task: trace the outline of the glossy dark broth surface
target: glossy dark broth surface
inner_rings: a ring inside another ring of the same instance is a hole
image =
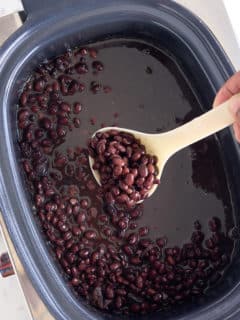
[[[113,92],[106,94],[91,95],[87,92],[66,100],[70,102],[78,100],[85,106],[81,113],[81,135],[77,129],[70,133],[67,144],[62,146],[84,145],[89,137],[104,124],[106,126],[116,125],[122,127],[139,130],[145,132],[154,133],[164,132],[175,128],[201,114],[201,107],[188,83],[174,61],[158,50],[139,43],[120,44],[115,42],[108,42],[100,45],[98,59],[104,63],[105,67],[104,72],[98,75],[100,82],[111,86]],[[179,244],[187,240],[192,230],[193,223],[196,219],[200,220],[207,231],[206,225],[209,218],[216,215],[224,221],[226,212],[229,220],[231,215],[230,198],[224,171],[217,143],[214,137],[210,137],[178,153],[168,161],[163,173],[160,186],[152,197],[144,202],[145,213],[141,219],[141,224],[151,226],[152,236],[167,235],[169,240],[173,244]],[[89,74],[84,77],[90,81],[93,75]],[[92,118],[97,121],[94,126],[90,124]]]

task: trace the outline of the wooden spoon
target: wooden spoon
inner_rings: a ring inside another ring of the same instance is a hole
[[[231,98],[222,104],[187,123],[173,130],[171,130],[165,133],[157,134],[150,134],[128,129],[116,127],[106,127],[99,130],[94,133],[93,137],[99,132],[105,132],[111,130],[116,130],[133,134],[145,147],[148,154],[157,156],[158,160],[157,164],[158,168],[158,174],[157,178],[160,179],[165,165],[168,159],[174,154],[180,150],[231,125],[234,121],[234,118],[229,109],[230,102]],[[99,185],[101,185],[98,171],[93,169],[94,159],[89,156],[89,161],[92,172]],[[151,196],[156,189],[158,185],[154,184],[152,188],[149,190],[148,197]]]

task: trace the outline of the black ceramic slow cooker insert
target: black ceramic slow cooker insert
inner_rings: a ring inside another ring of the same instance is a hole
[[[80,0],[38,1],[24,0],[23,4],[28,17],[23,26],[6,41],[0,52],[0,77],[1,81],[0,94],[1,98],[0,103],[1,140],[0,147],[0,203],[3,217],[17,252],[35,288],[46,305],[56,319],[122,319],[127,317],[116,316],[100,312],[77,300],[63,279],[47,247],[31,211],[31,203],[24,182],[19,161],[20,157],[17,141],[16,108],[19,90],[37,64],[47,58],[57,56],[70,47],[92,44],[111,39],[127,39],[146,43],[164,52],[173,59],[192,89],[201,106],[210,106],[218,89],[234,71],[232,66],[216,39],[202,22],[187,10],[172,1],[117,0],[89,1]],[[157,313],[141,317],[145,319],[166,319],[205,320],[240,319],[239,302],[240,297],[239,258],[239,249],[236,241],[232,263],[221,282],[210,292],[208,298],[198,305],[181,308],[174,313],[162,314]],[[240,191],[239,166],[239,148],[234,139],[230,129],[225,129],[215,136],[220,150],[230,195],[235,226],[239,224]],[[207,111],[203,107],[202,112]]]

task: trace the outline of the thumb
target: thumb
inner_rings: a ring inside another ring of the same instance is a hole
[[[228,89],[226,85],[222,87],[217,94],[215,98],[213,103],[213,107],[215,107],[229,99],[234,95],[228,90]]]
[[[240,94],[239,94],[232,96],[232,98],[230,100],[230,107],[229,105],[230,111],[234,117],[236,122],[240,125]]]

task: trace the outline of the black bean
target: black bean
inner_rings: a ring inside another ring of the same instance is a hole
[[[114,176],[117,177],[121,175],[123,170],[121,166],[114,166],[113,171]]]
[[[104,69],[103,64],[99,61],[93,61],[92,65],[93,69],[96,69],[98,71],[102,71]]]
[[[89,204],[89,201],[87,199],[83,199],[80,201],[80,205],[82,209],[84,209],[88,208]]]
[[[84,236],[89,240],[94,240],[98,237],[97,236],[96,232],[92,230],[89,230],[85,232]]]
[[[134,183],[134,175],[132,173],[128,173],[125,178],[125,182],[128,186],[132,186]]]
[[[50,119],[46,117],[42,119],[41,120],[41,125],[43,128],[48,130],[49,129],[52,127],[52,123]]]
[[[138,256],[134,256],[130,258],[130,262],[134,265],[140,265],[142,261],[141,260]]]
[[[215,217],[213,217],[209,222],[209,229],[213,232],[219,231],[221,228],[221,222],[219,218]]]
[[[102,87],[102,86],[101,84],[94,81],[93,81],[90,86],[90,90],[95,94],[99,93],[101,91]]]
[[[34,90],[38,92],[42,92],[45,86],[45,82],[44,80],[40,78],[41,79],[36,80],[34,83]]]
[[[58,137],[62,137],[61,138],[65,136],[67,133],[66,129],[64,127],[60,126],[58,127],[57,127],[56,131],[58,135]]]
[[[98,210],[94,207],[92,207],[88,209],[88,213],[90,217],[95,219],[96,217],[97,219]]]
[[[141,237],[146,236],[149,232],[149,228],[147,227],[141,227],[139,230],[139,236]]]
[[[69,113],[71,110],[70,105],[66,102],[62,102],[60,105],[60,109],[65,112]]]
[[[81,233],[81,229],[79,227],[75,226],[73,226],[72,231],[72,232],[75,236],[79,236]]]
[[[136,303],[133,303],[130,308],[133,313],[138,313],[140,310],[140,304]]]
[[[126,229],[128,225],[128,223],[126,219],[120,219],[118,222],[118,227],[122,230]]]
[[[79,103],[75,103],[73,109],[73,110],[75,114],[79,114],[80,113],[82,109],[82,105]]]
[[[68,232],[64,233],[64,235],[63,239],[66,241],[71,239],[72,238],[72,234],[69,230]]]
[[[25,121],[28,119],[30,114],[28,110],[24,109],[21,109],[18,113],[18,119],[20,122]]]
[[[23,107],[27,104],[28,96],[26,91],[23,91],[20,97],[20,102]]]
[[[63,223],[65,222],[60,221],[58,224],[58,226],[59,230],[63,232],[67,232],[69,229],[67,225],[68,224]]]
[[[106,297],[109,299],[113,299],[115,295],[114,292],[113,287],[109,285],[106,287]]]
[[[80,226],[86,219],[86,216],[84,212],[80,212],[77,218],[77,221]]]
[[[135,233],[131,233],[128,237],[128,243],[131,245],[133,245],[137,243],[138,239],[138,235]]]
[[[119,156],[114,156],[112,160],[112,163],[116,166],[118,166],[123,167],[124,165],[125,164],[123,159]]]
[[[138,171],[140,176],[144,178],[148,176],[149,171],[147,166],[143,164],[142,163],[139,167]]]
[[[116,262],[115,262],[111,264],[110,267],[111,270],[114,271],[121,267],[120,263]]]
[[[88,54],[89,50],[86,48],[81,48],[79,51],[80,55],[85,56]]]
[[[84,74],[88,72],[88,68],[87,64],[83,63],[79,63],[75,65],[75,70],[76,68],[77,73],[82,74]]]
[[[109,93],[113,90],[112,89],[110,86],[103,86],[103,89],[104,93],[108,94]]]
[[[96,59],[97,55],[97,51],[93,48],[90,48],[89,51],[89,56],[94,59]]]

